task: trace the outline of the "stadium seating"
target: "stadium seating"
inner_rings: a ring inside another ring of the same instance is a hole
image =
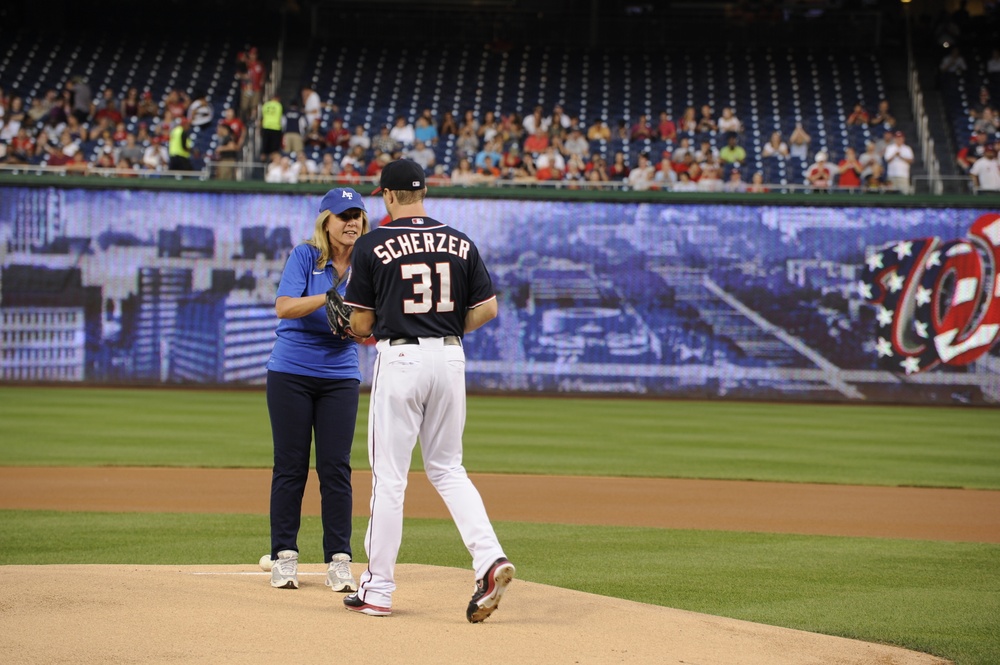
[[[875,55],[781,47],[699,53],[671,50],[658,53],[563,47],[528,46],[501,52],[474,45],[437,45],[425,47],[359,46],[353,44],[313,46],[298,79],[312,84],[328,102],[335,103],[348,128],[363,123],[371,134],[400,115],[413,119],[426,107],[438,117],[450,110],[459,118],[466,109],[526,114],[537,103],[548,111],[559,102],[585,126],[600,116],[614,128],[621,119],[630,125],[641,112],[655,119],[664,108],[676,119],[686,106],[732,107],[746,127],[742,138],[751,170],[765,170],[768,182],[801,183],[807,162],[795,158],[771,165],[759,159],[761,147],[776,128],[787,137],[798,120],[813,137],[811,153],[825,147],[836,160],[849,145],[863,152],[863,142],[873,136],[868,128],[848,128],[844,122],[854,104],[860,101],[871,109],[886,95],[879,62]],[[8,93],[33,98],[51,87],[61,89],[74,73],[87,76],[95,94],[108,85],[119,95],[132,86],[151,91],[157,100],[173,87],[206,90],[218,116],[225,107],[237,104],[239,91],[233,76],[237,45],[225,40],[182,40],[135,34],[95,40],[81,34],[49,47],[17,32],[1,31],[0,68],[14,75],[4,78]],[[592,147],[608,156],[621,149],[631,164],[641,151],[655,156],[672,146],[657,140],[631,141],[616,139]],[[436,147],[438,161],[450,169],[458,162],[453,138],[443,138]],[[215,147],[211,130],[196,133],[196,146],[203,154]],[[330,126],[331,110],[323,111],[323,132]],[[966,80],[960,90],[979,89]],[[710,135],[717,148],[723,137]],[[91,155],[99,146],[88,145]],[[309,156],[320,159],[318,149]]]
[[[848,128],[844,121],[858,101],[872,109],[886,96],[879,62],[873,55],[780,48],[698,54],[687,52],[642,53],[601,51],[566,47],[531,47],[501,52],[461,45],[430,48],[319,46],[311,54],[302,77],[338,105],[346,125],[365,124],[373,134],[381,124],[391,124],[398,114],[413,119],[423,108],[430,108],[437,117],[450,110],[460,117],[464,110],[528,113],[537,102],[548,111],[558,102],[572,115],[578,115],[584,125],[601,116],[613,127],[623,118],[630,124],[641,112],[653,118],[666,108],[676,119],[686,106],[711,105],[717,113],[723,106],[731,106],[746,128],[742,142],[758,170],[765,167],[756,157],[772,131],[778,129],[787,137],[798,120],[813,137],[813,150],[824,147],[839,156],[849,144],[862,152],[864,141],[872,136],[868,129]],[[616,140],[594,147],[608,154],[623,150],[630,162],[643,150],[657,155],[668,145],[652,140],[633,142]],[[775,181],[801,182],[804,165],[794,160],[776,167]],[[437,150],[439,162],[451,167],[456,161],[452,142],[442,141]],[[330,111],[323,118],[324,127],[329,126]],[[722,137],[710,136],[717,146]]]
[[[125,33],[112,37],[70,32],[62,41],[50,44],[38,42],[36,35],[3,29],[0,34],[0,71],[12,73],[3,77],[7,95],[18,95],[28,99],[43,95],[50,88],[61,91],[72,76],[80,75],[86,78],[96,99],[102,89],[109,87],[120,97],[131,87],[152,93],[154,99],[159,100],[174,87],[191,93],[198,89],[205,90],[218,118],[224,108],[238,104],[238,86],[234,78],[236,45],[228,41],[179,40],[168,35]],[[195,148],[203,153],[212,148],[214,127],[194,132]],[[84,146],[90,159],[99,147],[95,141]],[[128,129],[135,130],[136,119],[127,119]]]
[[[964,52],[963,56],[967,64],[967,70],[961,74],[941,74],[939,79],[950,130],[956,146],[960,147],[967,144],[974,128],[974,118],[969,114],[979,101],[980,88],[987,85],[993,95],[992,103],[996,105],[997,101],[995,97],[999,93],[997,80],[991,81],[986,68],[986,58],[979,52]],[[1000,141],[1000,133],[993,132],[991,142]]]

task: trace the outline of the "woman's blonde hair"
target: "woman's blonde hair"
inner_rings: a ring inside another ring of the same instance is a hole
[[[332,257],[332,252],[327,231],[327,226],[328,220],[334,215],[326,209],[317,216],[314,227],[314,232],[311,238],[305,241],[308,244],[319,249],[320,253],[316,261],[316,265],[317,269],[324,269]],[[366,211],[361,210],[361,235],[366,234],[370,230],[368,217]]]

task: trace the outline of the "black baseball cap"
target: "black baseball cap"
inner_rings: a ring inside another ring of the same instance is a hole
[[[423,168],[414,161],[407,159],[399,159],[386,164],[382,169],[378,186],[371,195],[379,195],[383,189],[395,190],[414,191],[425,188],[425,176]]]

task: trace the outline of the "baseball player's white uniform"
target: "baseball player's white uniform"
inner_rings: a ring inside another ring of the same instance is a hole
[[[360,238],[354,248],[352,274],[345,301],[357,310],[373,313],[377,351],[369,411],[368,451],[373,474],[371,517],[364,541],[370,564],[361,576],[359,593],[344,600],[348,608],[372,614],[388,614],[395,585],[394,570],[402,535],[404,495],[414,445],[419,437],[425,470],[429,479],[446,504],[471,555],[476,576],[482,588],[470,603],[469,620],[475,622],[489,616],[496,603],[478,620],[474,606],[479,595],[489,594],[499,585],[496,601],[514,574],[490,522],[480,494],[465,472],[462,439],[466,415],[464,333],[467,310],[495,301],[491,279],[474,243],[464,234],[428,217],[405,217],[382,226]],[[382,185],[388,189],[386,174],[383,170]],[[406,182],[422,183],[422,175]],[[398,160],[405,170],[409,160]]]

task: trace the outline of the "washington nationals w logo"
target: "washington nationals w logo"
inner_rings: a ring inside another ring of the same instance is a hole
[[[876,349],[880,363],[887,368],[912,374],[928,370],[940,364],[963,365],[971,363],[989,350],[1000,336],[1000,214],[987,214],[976,220],[966,238],[943,242],[937,237],[900,241],[880,248],[867,255],[864,277],[858,286],[861,296],[876,306],[877,336]]]

